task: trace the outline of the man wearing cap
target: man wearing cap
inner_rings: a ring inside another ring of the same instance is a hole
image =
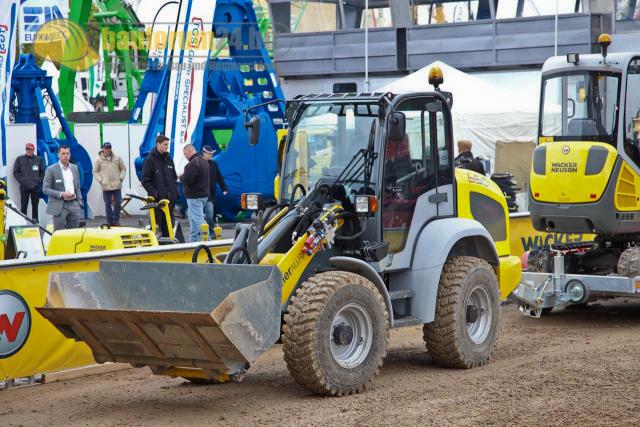
[[[215,190],[216,183],[219,185],[222,191],[223,195],[228,195],[228,190],[222,174],[221,174],[217,164],[212,158],[215,151],[212,147],[205,145],[203,148],[202,155],[204,159],[208,161],[209,171],[209,181],[210,187],[209,191],[210,193],[208,201],[205,207],[205,217],[207,224],[208,222],[210,232],[213,238],[213,232],[215,225],[215,209],[214,209],[216,189]]]
[[[123,181],[126,173],[126,167],[121,157],[113,153],[111,142],[105,142],[102,149],[98,154],[98,156],[94,161],[93,174],[97,181],[101,186],[105,208],[106,216],[108,224],[114,226],[119,226],[120,212],[120,208],[122,200],[121,190]]]
[[[21,212],[26,215],[29,201],[31,199],[32,211],[32,219],[38,222],[38,206],[40,195],[40,189],[44,178],[45,170],[45,165],[43,159],[35,154],[35,146],[31,143],[27,143],[25,147],[26,153],[17,158],[14,165],[13,174],[16,179],[19,183],[21,202]]]

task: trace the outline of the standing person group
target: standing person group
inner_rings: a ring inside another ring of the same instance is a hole
[[[19,188],[21,200],[21,212],[27,216],[27,209],[29,201],[31,201],[32,209],[32,219],[38,222],[38,206],[40,195],[40,191],[45,175],[45,165],[43,159],[35,154],[35,146],[31,143],[27,143],[25,147],[25,154],[18,157],[15,162],[14,167],[13,174],[19,184]]]
[[[105,142],[102,149],[94,161],[93,170],[93,174],[95,178],[100,185],[103,193],[103,198],[105,205],[105,210],[108,224],[112,226],[119,226],[120,214],[120,208],[122,200],[121,188],[126,174],[126,167],[122,158],[114,153],[110,142]]]
[[[63,144],[58,147],[59,162],[48,167],[45,171],[43,185],[43,192],[49,197],[47,207],[47,213],[53,216],[53,224],[55,230],[78,228],[80,218],[82,211],[82,195],[80,189],[80,177],[78,167],[70,162],[71,155],[69,146]]]
[[[228,192],[224,179],[212,157],[214,150],[209,146],[204,146],[200,156],[192,144],[186,144],[183,150],[185,157],[190,162],[186,165],[181,179],[184,184],[185,194],[187,200],[190,231],[190,242],[201,241],[201,225],[207,223],[209,227],[209,238],[212,238],[214,231],[214,216],[215,184],[219,183],[224,195]]]
[[[214,213],[215,187],[216,183],[221,187],[223,194],[227,195],[228,189],[216,163],[212,158],[214,151],[210,146],[204,146],[202,155],[199,155],[192,144],[186,144],[183,149],[183,153],[188,162],[180,178],[184,185],[185,196],[187,200],[190,231],[189,240],[192,242],[201,240],[201,225],[208,222],[212,234],[214,225]],[[178,198],[177,177],[174,163],[169,151],[170,141],[165,135],[159,135],[156,139],[155,149],[151,151],[143,163],[142,174],[142,185],[150,196],[154,197],[156,201],[163,199],[168,199],[170,203],[171,221],[175,221],[173,211]],[[156,220],[162,231],[163,236],[168,236],[168,228],[161,211],[156,209]]]

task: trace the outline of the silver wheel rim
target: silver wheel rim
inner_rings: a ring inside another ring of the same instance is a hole
[[[354,303],[350,303],[341,308],[332,321],[330,334],[329,336],[331,352],[334,359],[339,365],[345,368],[353,368],[359,366],[366,358],[371,348],[373,340],[373,326],[371,318],[368,312],[361,306]],[[342,334],[342,338],[337,337]]]
[[[474,288],[470,293],[465,304],[465,317],[466,329],[469,337],[474,344],[482,344],[488,336],[491,328],[492,319],[491,302],[490,296],[486,289],[479,285]]]

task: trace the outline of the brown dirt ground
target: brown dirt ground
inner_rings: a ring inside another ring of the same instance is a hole
[[[180,380],[153,376],[147,369],[132,369],[62,382],[13,389],[0,392],[0,424],[5,425],[320,425],[497,425],[516,424],[539,425],[639,425],[640,419],[640,301],[615,300],[594,305],[585,310],[564,310],[540,320],[522,317],[513,304],[504,306],[502,334],[498,345],[489,363],[481,368],[466,370],[443,369],[433,365],[425,351],[420,328],[392,331],[388,355],[381,373],[363,394],[341,398],[316,398],[292,380],[282,359],[281,345],[277,345],[258,360],[241,383],[198,386]]]

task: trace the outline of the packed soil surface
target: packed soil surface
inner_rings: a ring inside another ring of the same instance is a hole
[[[541,319],[523,317],[513,304],[503,306],[502,335],[491,359],[484,367],[468,370],[444,369],[434,365],[424,349],[421,327],[392,331],[388,354],[382,370],[363,394],[339,398],[316,397],[295,383],[284,365],[280,344],[275,346],[257,360],[242,382],[213,385],[192,385],[184,380],[153,376],[148,369],[130,369],[61,382],[0,391],[0,424],[5,425],[285,425],[507,425],[640,425],[640,302],[618,299],[579,310],[562,310]]]

